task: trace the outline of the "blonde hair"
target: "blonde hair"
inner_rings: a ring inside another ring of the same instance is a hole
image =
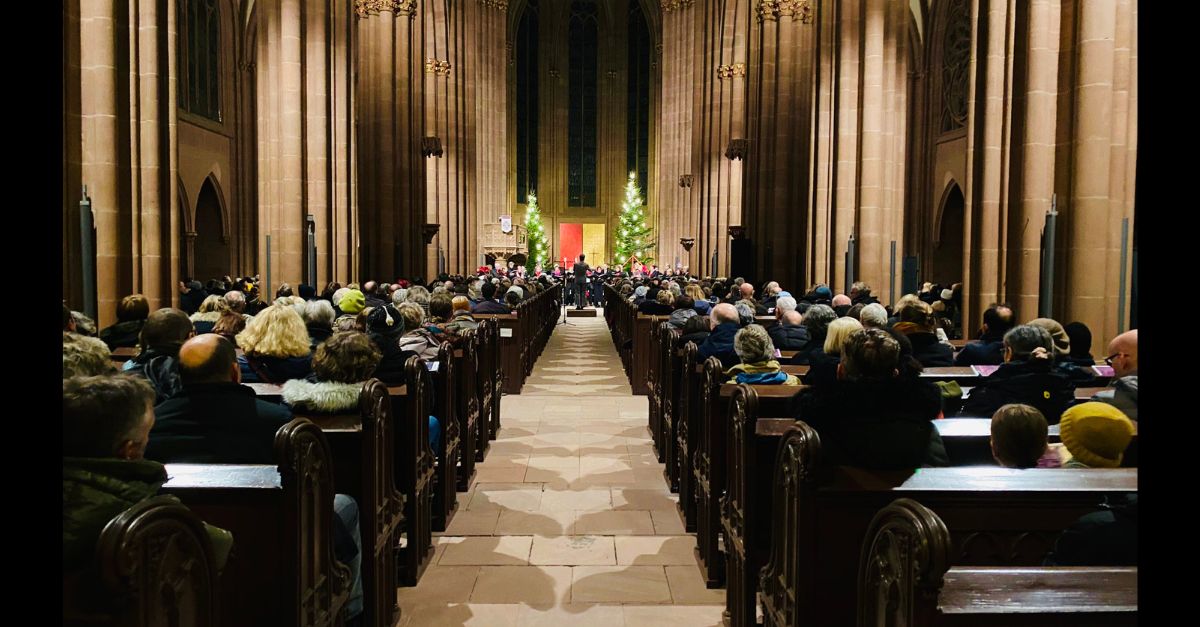
[[[216,312],[223,313],[229,310],[229,306],[223,297],[218,295],[210,295],[203,300],[199,308],[197,313],[203,313]]]
[[[906,294],[896,301],[893,307],[893,311],[898,312],[905,307],[911,304],[923,303],[917,295],[909,293],[911,294]]]
[[[836,319],[828,325],[827,335],[823,349],[827,355],[841,354],[845,342],[849,335],[855,331],[863,329],[863,325],[857,320],[847,317],[842,317]]]
[[[684,293],[695,301],[698,300],[707,300],[702,289],[699,285],[690,284],[684,289]]]
[[[310,354],[310,338],[303,320],[291,305],[275,304],[253,317],[244,330],[236,336],[237,345],[248,354],[283,358],[290,357],[304,357]]]

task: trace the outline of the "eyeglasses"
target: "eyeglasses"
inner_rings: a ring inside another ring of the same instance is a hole
[[[1104,362],[1109,366],[1112,366],[1113,359],[1119,356],[1128,355],[1122,352],[1119,352],[1104,358]]]

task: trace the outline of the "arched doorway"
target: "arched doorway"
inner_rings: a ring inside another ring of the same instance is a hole
[[[964,232],[964,219],[965,201],[963,193],[956,182],[951,182],[943,195],[939,216],[938,227],[932,253],[932,265],[928,280],[946,286],[963,280]]]
[[[194,277],[202,282],[231,273],[230,260],[230,247],[224,227],[220,196],[211,177],[205,180],[198,197],[194,223],[196,235],[194,242]]]

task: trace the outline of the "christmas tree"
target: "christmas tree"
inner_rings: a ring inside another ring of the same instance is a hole
[[[525,223],[528,247],[528,253],[526,266],[531,270],[540,265],[544,268],[548,259],[549,249],[549,244],[542,221],[535,194],[531,191],[528,195],[527,211],[525,217]]]
[[[643,263],[650,263],[654,260],[644,254],[652,248],[652,231],[646,221],[645,208],[637,185],[636,172],[630,172],[625,191],[625,198],[622,204],[622,211],[616,237],[616,251],[615,265],[628,269],[630,257],[636,257]]]

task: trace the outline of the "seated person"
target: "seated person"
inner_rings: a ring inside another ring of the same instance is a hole
[[[122,299],[117,307],[117,323],[103,329],[99,332],[99,338],[108,346],[110,350],[122,347],[137,347],[141,330],[150,313],[148,300],[141,294],[133,294]]]
[[[316,346],[333,335],[332,325],[335,319],[335,313],[331,304],[324,300],[309,300],[304,304],[301,316],[309,335],[311,347],[315,350]]]
[[[1070,339],[1062,325],[1058,322],[1049,318],[1036,318],[1027,324],[1041,328],[1047,332],[1051,338],[1053,347],[1055,370],[1070,379],[1077,386],[1089,386],[1097,376],[1090,363],[1082,367],[1070,359]]]
[[[1064,326],[1064,331],[1069,339],[1070,350],[1067,360],[1083,368],[1089,368],[1095,365],[1096,361],[1091,353],[1092,335],[1089,328],[1083,322],[1071,322]]]
[[[872,294],[872,288],[864,282],[860,281],[856,281],[851,285],[851,289],[849,295],[852,304],[861,304],[865,305],[880,302]]]
[[[726,371],[730,378],[728,383],[743,383],[755,385],[765,384],[800,385],[800,381],[796,376],[783,372],[779,363],[774,357],[775,349],[764,327],[755,323],[738,330],[734,339],[734,348],[741,362]]]
[[[1092,400],[1108,403],[1118,408],[1130,419],[1137,420],[1137,400],[1138,358],[1137,339],[1138,333],[1136,329],[1119,335],[1110,342],[1105,362],[1113,368],[1114,374],[1109,388],[1094,395]]]
[[[217,322],[213,325],[212,333],[219,335],[225,338],[236,345],[236,336],[244,330],[246,326],[246,318],[241,314],[231,311],[226,311]]]
[[[276,431],[291,419],[291,413],[285,406],[258,399],[253,389],[242,385],[234,347],[228,340],[215,334],[205,334],[189,340],[179,351],[179,371],[183,386],[179,395],[155,407],[156,422],[146,454],[148,458],[166,463],[274,463],[273,444]]]
[[[1086,402],[1074,406],[1063,413],[1060,425],[1060,437],[1067,456],[1063,468],[1119,468],[1123,459],[1123,454],[1132,440],[1135,429],[1133,422],[1114,406],[1099,402]]]
[[[98,338],[92,338],[69,332],[63,332],[63,379],[78,376],[94,376],[114,373],[115,369],[111,360],[111,354],[106,344]]]
[[[468,297],[461,295],[455,295],[451,301],[452,311],[451,317],[445,326],[446,332],[454,337],[458,336],[464,331],[478,329],[479,323],[471,314],[471,305]]]
[[[480,290],[481,298],[480,302],[472,307],[472,313],[489,314],[504,314],[509,313],[509,309],[495,299],[496,289],[496,285],[489,280],[486,280],[481,283]]]
[[[747,301],[752,310],[751,318],[760,315],[767,315],[768,309],[760,303],[754,298],[755,290],[754,285],[748,282],[744,282],[739,286],[740,296],[738,300]]]
[[[686,295],[681,295],[674,298],[674,308],[668,321],[673,327],[682,329],[689,319],[698,315],[695,309],[693,299]]]
[[[878,328],[883,329],[887,327],[889,318],[886,308],[879,303],[872,303],[863,306],[859,314],[858,319],[862,324],[864,328]]]
[[[849,317],[843,317],[835,320],[829,325],[823,350],[819,353],[813,353],[810,362],[810,368],[804,379],[806,385],[827,385],[836,383],[837,379],[838,365],[841,360],[843,347],[850,334],[864,328],[859,321]]]
[[[698,345],[702,344],[708,337],[710,333],[709,326],[709,319],[705,317],[697,315],[690,318],[685,322],[680,340],[682,345],[683,342],[692,342]]]
[[[713,327],[707,338],[699,345],[697,358],[701,363],[709,357],[715,356],[721,361],[723,369],[727,370],[737,364],[739,360],[734,348],[734,337],[740,327],[738,313],[734,306],[727,303],[721,303],[714,306],[711,315],[711,320]]]
[[[1022,404],[1008,404],[999,408],[992,416],[990,426],[990,444],[993,457],[999,465],[1010,468],[1030,468],[1039,467],[1040,462],[1047,452],[1048,440],[1048,424],[1044,416],[1034,407]]]
[[[878,329],[856,330],[846,339],[838,369],[838,381],[831,385],[806,387],[799,395],[797,419],[805,422],[817,431],[821,439],[823,463],[877,469],[910,470],[923,465],[948,465],[943,441],[931,422],[942,412],[939,388],[925,381],[899,378],[900,345],[890,334]]]
[[[853,304],[849,296],[843,294],[839,294],[833,297],[831,305],[832,308],[838,317],[842,317],[846,316]]]
[[[648,315],[656,315],[665,316],[670,315],[673,311],[672,305],[674,300],[669,290],[659,290],[655,295],[653,301],[648,297],[638,307],[637,312]]]
[[[931,306],[918,300],[907,304],[899,311],[899,321],[893,325],[893,329],[907,337],[913,348],[913,356],[924,367],[946,367],[954,365],[954,350],[950,344],[940,342],[936,334],[936,328]]]
[[[709,315],[711,311],[712,305],[704,295],[703,289],[698,284],[690,284],[683,290],[684,294],[693,300],[693,307],[698,315],[705,316]]]
[[[441,341],[440,337],[433,334],[424,324],[425,319],[420,306],[412,302],[408,302],[401,305],[396,311],[400,315],[404,330],[398,341],[399,348],[417,355],[426,361],[433,361],[437,359]],[[385,351],[385,360],[387,356]]]
[[[425,326],[432,333],[440,338],[446,333],[445,326],[453,315],[452,298],[446,291],[433,294],[430,298],[429,311],[429,318],[426,322]]]
[[[215,323],[228,309],[228,305],[222,296],[214,295],[208,295],[201,304],[197,312],[191,315],[190,318],[197,334],[210,333]]]
[[[153,409],[154,391],[145,380],[127,375],[112,376],[79,377],[63,379],[63,570],[74,570],[89,564],[95,553],[95,546],[101,532],[112,519],[136,503],[156,495],[168,478],[163,464],[142,458],[155,420]],[[232,545],[232,536],[228,531],[205,525],[215,553],[218,569],[223,569]]]
[[[767,330],[774,346],[781,350],[802,350],[806,348],[810,340],[808,329],[802,324],[803,318],[800,312],[794,309],[784,311],[783,315],[778,315],[781,309],[779,305],[786,300],[790,300],[790,297],[780,297],[777,301],[776,313],[780,322]]]
[[[237,337],[237,344],[245,353],[239,360],[243,381],[252,382],[282,383],[290,379],[305,378],[311,371],[311,342],[304,321],[291,305],[274,304],[257,314]]]
[[[828,327],[838,317],[832,308],[827,305],[815,305],[804,311],[803,322],[808,331],[809,339],[808,344],[792,357],[791,364],[796,365],[808,365],[815,354],[823,353]]]
[[[507,291],[504,296],[504,306],[506,310],[504,313],[517,313],[518,307],[522,300],[519,292],[515,291]]]
[[[312,363],[313,373],[305,380],[295,379],[287,381],[282,387],[282,397],[285,403],[296,409],[321,413],[334,413],[357,410],[364,382],[371,378],[382,358],[382,352],[367,335],[359,332],[339,332],[317,346]]]
[[[967,343],[957,355],[954,365],[959,366],[982,365],[998,365],[1004,363],[1004,336],[1014,325],[1014,315],[1012,309],[1006,305],[998,304],[987,309],[983,315],[983,323],[979,339]]]
[[[286,406],[259,400],[252,389],[240,384],[241,373],[233,344],[216,334],[204,334],[191,339],[179,350],[179,367],[184,389],[178,397],[153,408],[156,419],[146,451],[146,458],[166,463],[245,464],[275,464],[274,443],[276,432],[293,417]],[[359,563],[361,559],[357,505],[351,497],[337,494],[334,503],[335,513],[333,531],[336,557],[352,569],[352,593],[347,605],[348,617],[361,613],[362,597]],[[258,318],[278,306],[272,306],[254,318]],[[288,311],[299,318],[289,306]]]
[[[380,352],[381,358],[371,376],[379,379],[389,386],[402,384],[406,382],[405,364],[410,356],[415,356],[414,352],[401,349],[400,340],[404,334],[405,322],[398,308],[392,305],[386,305],[383,307],[372,309],[367,321],[368,337]],[[409,307],[420,313],[420,306],[410,303]]]
[[[1030,325],[1020,325],[1007,332],[1003,338],[1005,363],[975,386],[964,403],[959,415],[968,416],[990,416],[1002,406],[1011,403],[1020,403],[1034,406],[1044,415],[1050,424],[1057,424],[1064,410],[1074,403],[1074,386],[1068,378],[1054,369],[1052,341],[1044,329]]]
[[[738,313],[739,322],[739,326],[743,328],[755,322],[756,318],[754,304],[750,301],[742,299],[734,303],[735,308]]]
[[[181,345],[195,334],[193,326],[185,313],[179,309],[165,308],[151,313],[143,327],[140,338],[140,351],[138,355],[124,364],[123,370],[147,380],[156,391],[156,404],[173,397],[181,388],[176,360]]]
[[[1137,493],[1106,499],[1102,510],[1082,516],[1059,536],[1051,553],[1043,561],[1044,566],[1137,566],[1138,526],[1138,504]]]

